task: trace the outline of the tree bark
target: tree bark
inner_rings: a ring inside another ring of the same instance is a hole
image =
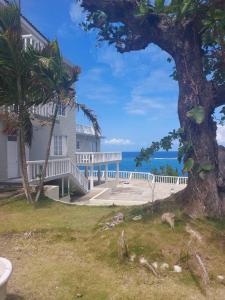
[[[24,109],[22,92],[21,77],[22,76],[18,75],[17,80],[17,81],[18,104],[19,102],[17,114],[18,112],[19,126],[18,132],[19,144],[19,160],[20,172],[22,177],[22,181],[24,190],[27,200],[29,203],[33,203],[32,195],[31,194],[29,182],[28,177],[27,167],[26,156],[25,141],[25,137],[23,123],[23,115]]]
[[[22,181],[24,190],[27,200],[29,203],[33,203],[33,200],[31,194],[29,182],[28,177],[27,169],[26,156],[25,143],[24,138],[24,134],[22,126],[20,126],[18,135],[19,141],[19,153],[20,157],[19,161],[20,163],[20,170],[22,177]],[[20,120],[22,116],[21,114],[20,118]]]
[[[217,127],[212,115],[215,108],[213,98],[213,88],[211,83],[206,80],[203,71],[201,48],[197,36],[189,31],[187,36],[182,36],[174,57],[175,58],[179,87],[179,94],[178,111],[181,127],[184,128],[184,138],[185,142],[190,142],[193,147],[192,153],[189,156],[195,161],[195,166],[189,174],[188,186],[181,195],[185,210],[191,217],[200,217],[204,216],[219,217],[224,214],[224,200],[222,195],[219,190],[218,181],[219,172],[218,155],[218,147],[216,139],[216,131]],[[187,112],[197,106],[203,106],[205,113],[205,117],[203,122],[199,124],[187,117]],[[205,173],[205,177],[203,180],[199,175],[198,167],[205,164],[213,165],[214,169]]]
[[[35,202],[38,202],[39,199],[44,185],[44,181],[46,174],[49,158],[53,133],[55,125],[58,112],[59,104],[60,102],[60,98],[58,97],[55,109],[54,114],[52,118],[52,121],[50,131],[49,138],[47,146],[46,155],[44,164],[40,179],[40,181],[37,189],[37,193],[35,198]]]

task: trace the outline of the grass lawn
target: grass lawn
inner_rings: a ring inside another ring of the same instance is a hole
[[[12,261],[14,269],[8,288],[9,295],[7,300],[54,300],[70,300],[79,298],[92,300],[119,299],[142,300],[179,299],[210,299],[221,300],[225,299],[225,286],[216,280],[217,274],[225,275],[225,222],[206,221],[206,220],[191,222],[191,226],[203,235],[203,243],[199,247],[199,251],[203,254],[207,264],[211,281],[207,296],[202,293],[189,271],[183,264],[183,273],[167,272],[158,278],[155,277],[136,262],[119,263],[117,256],[117,241],[124,228],[130,254],[143,255],[151,262],[166,262],[170,264],[180,263],[180,259],[189,239],[189,235],[185,231],[186,219],[179,217],[174,232],[165,224],[161,224],[159,215],[153,217],[147,213],[141,221],[132,221],[131,216],[144,212],[142,208],[89,207],[69,206],[43,199],[36,207],[29,206],[23,199],[8,203],[0,202],[0,256],[7,257]],[[100,230],[100,224],[109,221],[118,210],[124,212],[127,220],[112,230],[104,231]]]

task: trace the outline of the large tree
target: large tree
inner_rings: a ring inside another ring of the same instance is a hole
[[[225,104],[225,0],[173,0],[169,1],[159,0],[152,1],[146,0],[82,0],[81,5],[87,12],[87,19],[84,26],[87,30],[98,28],[98,38],[101,42],[105,40],[115,45],[118,51],[122,53],[146,48],[149,44],[153,43],[168,53],[175,63],[175,76],[178,81],[179,88],[178,111],[182,134],[180,134],[183,146],[183,158],[189,173],[188,187],[178,195],[187,212],[194,217],[206,215],[219,217],[225,214],[225,175],[219,165],[219,157],[222,162],[225,156],[223,148],[219,149],[216,139],[216,131],[217,127],[213,117],[215,109]]]

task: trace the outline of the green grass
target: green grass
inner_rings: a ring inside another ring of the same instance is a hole
[[[9,299],[68,300],[77,299],[77,294],[81,294],[83,299],[97,300],[120,299],[144,300],[153,299],[205,299],[185,265],[182,274],[175,274],[169,271],[158,279],[140,266],[138,262],[120,264],[117,257],[117,241],[124,228],[130,254],[143,255],[150,261],[166,262],[172,265],[179,262],[186,248],[189,237],[185,230],[185,226],[188,220],[182,217],[179,211],[175,211],[178,216],[174,233],[167,225],[160,222],[160,213],[152,215],[141,207],[137,208],[99,207],[67,206],[44,199],[34,207],[29,205],[23,200],[14,201],[0,206],[0,255],[7,257],[13,261],[14,271],[9,284]],[[208,299],[224,300],[225,287],[215,281],[217,274],[225,274],[225,228],[224,223],[213,220],[203,220],[192,222],[191,226],[200,232],[204,238],[204,243],[199,247],[199,251],[204,254],[212,281],[209,290]],[[102,231],[101,225],[110,220],[114,214],[119,211],[125,212],[126,221],[112,230]],[[143,220],[136,222],[132,221],[132,217],[136,214],[143,214]],[[31,232],[31,237],[26,238],[24,232]]]

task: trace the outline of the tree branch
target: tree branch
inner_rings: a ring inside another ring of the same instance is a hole
[[[225,84],[218,86],[213,85],[215,86],[213,86],[214,90],[214,95],[215,95],[214,99],[215,103],[215,107],[218,107],[222,105],[225,105]]]
[[[172,49],[174,45],[174,40],[175,24],[168,15],[155,13],[150,11],[143,15],[138,14],[139,4],[140,0],[94,0],[82,0],[81,5],[87,12],[88,10],[90,16],[98,12],[104,12],[106,20],[101,21],[93,21],[93,17],[89,19],[89,28],[97,28],[100,30],[99,35],[99,40],[108,40],[110,44],[115,44],[115,45],[119,52],[123,53],[133,50],[138,50],[146,48],[150,43],[154,43],[164,50],[171,54],[172,54]]]

